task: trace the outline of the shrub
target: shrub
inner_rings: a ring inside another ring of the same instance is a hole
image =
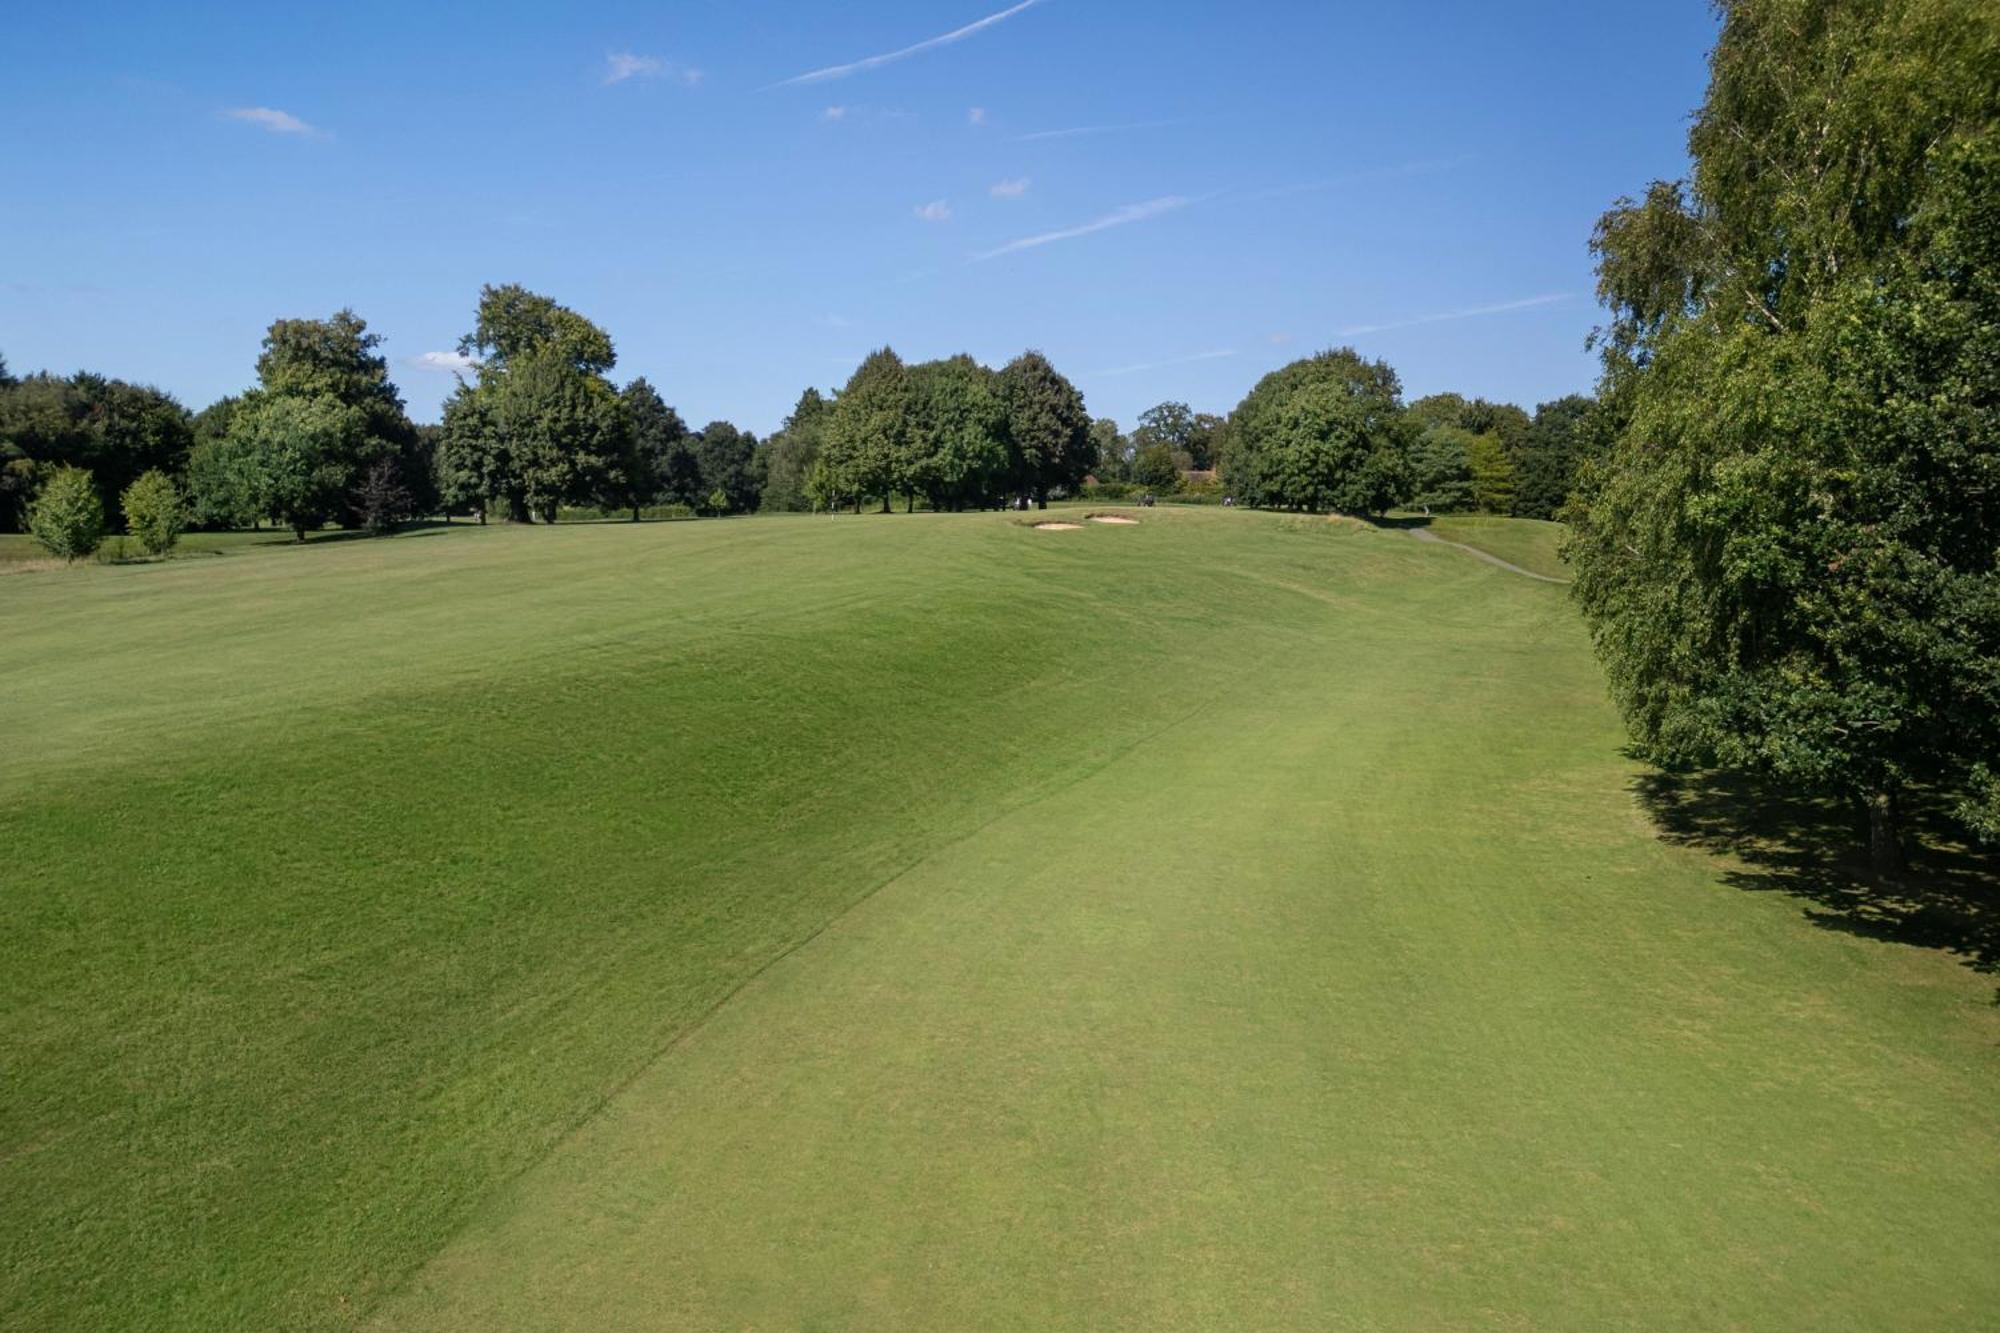
[[[355,494],[355,508],[365,529],[373,535],[379,536],[391,534],[410,515],[411,497],[401,482],[399,472],[394,462],[386,458],[377,461],[369,468]]]
[[[128,486],[120,499],[129,532],[149,555],[163,555],[172,549],[187,526],[189,508],[177,485],[164,473],[156,469],[147,471]]]
[[[104,512],[89,472],[75,467],[61,467],[52,474],[31,507],[29,528],[36,541],[52,554],[69,562],[92,555],[102,542],[105,529]]]

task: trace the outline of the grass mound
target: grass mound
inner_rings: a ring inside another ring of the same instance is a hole
[[[998,514],[448,530],[0,579],[0,802],[7,811],[0,967],[0,1327],[55,1328],[1313,1325],[1702,1323],[1765,1327],[1973,1323],[2000,1301],[1996,1025],[1990,983],[1942,951],[1813,927],[1793,892],[1737,892],[1715,852],[1654,825],[1563,591],[1381,531],[1246,512],[1181,511],[1113,540],[1030,541]]]

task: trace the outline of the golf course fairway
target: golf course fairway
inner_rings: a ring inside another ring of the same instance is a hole
[[[1133,525],[1089,523],[1037,531],[1033,515],[917,515],[439,529],[0,578],[0,885],[0,1328],[23,1329],[1743,1328],[1976,1327],[2000,1308],[2000,1022],[1992,978],[1953,954],[1821,926],[1797,894],[1748,891],[1723,856],[1661,836],[1567,592],[1387,527],[1231,510],[1131,510]]]

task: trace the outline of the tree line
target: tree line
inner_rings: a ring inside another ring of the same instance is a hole
[[[1350,349],[1337,349],[1292,363],[1264,378],[1228,417],[1196,412],[1183,402],[1167,401],[1142,413],[1129,436],[1108,418],[1092,422],[1100,459],[1095,475],[1100,483],[1127,484],[1164,495],[1233,496],[1243,503],[1272,507],[1373,513],[1402,504],[1438,513],[1482,513],[1552,520],[1567,502],[1583,462],[1608,446],[1605,423],[1592,398],[1575,394],[1540,405],[1532,416],[1519,406],[1446,392],[1403,403],[1399,379],[1384,363],[1366,361]]]
[[[165,392],[92,374],[11,376],[0,359],[0,531],[16,530],[46,509],[40,526],[72,557],[95,548],[88,534],[147,527],[132,500],[199,528],[230,529],[273,523],[302,537],[329,524],[386,532],[409,518],[438,514],[550,522],[566,507],[639,515],[648,508],[674,505],[693,513],[728,514],[757,509],[763,485],[762,447],[755,436],[721,420],[693,432],[643,377],[615,388],[605,375],[616,362],[611,340],[598,326],[546,297],[510,285],[484,288],[463,351],[478,354],[473,377],[461,380],[436,427],[414,424],[391,380],[379,337],[350,309],[323,319],[279,319],[265,333],[253,388],[190,413]]]
[[[545,523],[576,509],[638,518],[663,508],[703,515],[880,507],[962,510],[1138,490],[1197,498],[1229,491],[1249,505],[1376,512],[1393,504],[1551,518],[1567,497],[1581,464],[1605,439],[1592,399],[1567,397],[1528,413],[1512,405],[1439,393],[1404,406],[1394,372],[1344,349],[1306,358],[1269,375],[1226,418],[1167,401],[1143,413],[1129,436],[1112,419],[1091,417],[1080,390],[1036,350],[993,369],[964,354],[908,365],[889,347],[870,353],[838,390],[806,389],[780,429],[766,441],[723,420],[692,430],[645,377],[614,384],[615,348],[605,329],[548,297],[514,284],[484,287],[460,350],[469,365],[435,426],[411,422],[375,335],[354,311],[274,321],[264,336],[253,388],[190,413],[163,391],[88,373],[11,377],[0,360],[0,532],[30,522],[33,498],[70,469],[42,518],[66,553],[84,550],[84,533],[138,529],[126,492],[144,476],[143,505],[207,530],[275,524],[301,537],[330,524],[385,533],[411,517],[457,515]]]

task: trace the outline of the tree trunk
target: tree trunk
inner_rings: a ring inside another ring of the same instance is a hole
[[[914,493],[912,490],[906,497],[906,514],[914,513]]]
[[[1894,790],[1885,790],[1867,794],[1865,798],[1868,820],[1869,857],[1872,870],[1878,875],[1888,877],[1898,876],[1904,871],[1906,864],[1900,833],[1898,804]]]
[[[641,521],[641,507],[635,504],[632,509],[632,514],[631,521],[637,523]]]

